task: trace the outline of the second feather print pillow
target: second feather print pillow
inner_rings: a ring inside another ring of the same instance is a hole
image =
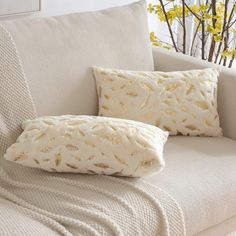
[[[217,136],[221,135],[221,131],[217,109],[217,83],[219,72],[215,69],[210,69],[174,72],[140,72],[109,69],[94,67],[94,73],[96,81],[99,100],[99,116],[115,117],[140,121],[157,126],[173,135],[182,134],[180,135],[203,136]]]

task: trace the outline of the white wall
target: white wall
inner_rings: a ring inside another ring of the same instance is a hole
[[[0,20],[19,19],[27,17],[45,16],[56,15],[64,14],[72,12],[92,11],[111,7],[123,5],[128,4],[132,2],[135,2],[135,0],[112,0],[114,1],[108,0],[41,0],[41,12],[39,13],[28,14],[14,15],[6,17],[0,17]]]
[[[54,15],[67,13],[72,12],[85,11],[89,11],[102,9],[117,6],[126,4],[136,1],[134,0],[84,0],[42,0],[42,14],[45,15]]]
[[[12,13],[12,14],[16,12],[29,12],[38,11],[40,6],[39,1],[40,0],[16,0],[18,1],[12,0],[0,0],[0,15],[8,14]]]

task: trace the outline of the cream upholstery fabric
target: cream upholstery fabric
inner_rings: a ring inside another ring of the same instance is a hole
[[[146,5],[145,1],[140,1],[130,5],[94,12],[69,14],[69,15],[4,22],[2,23],[12,35],[18,49],[35,104],[39,115],[55,115],[72,114],[95,115],[97,111],[97,100],[95,83],[92,74],[91,66],[96,65],[123,69],[144,70],[153,70],[153,61],[151,45],[149,41]]]
[[[178,137],[169,137],[166,144],[164,154],[166,166],[161,173],[149,177],[145,177],[145,179],[169,192],[180,204],[184,212],[185,216],[187,235],[194,235],[206,229],[217,225],[236,215],[236,173],[235,169],[236,163],[236,141],[222,137],[217,138],[197,137]],[[230,227],[225,227],[225,234],[230,232],[226,230],[234,230]]]
[[[8,160],[27,166],[33,167],[55,172],[69,172],[93,174],[99,174],[138,177],[162,170],[164,166],[163,153],[163,147],[169,134],[156,127],[139,122],[113,118],[85,116],[68,116],[57,116],[43,117],[23,122],[23,127],[24,131],[18,138],[16,143],[9,147],[4,157]]]
[[[157,126],[169,132],[173,135],[180,134],[194,136],[198,135],[205,136],[218,136],[222,133],[219,124],[219,118],[217,110],[217,101],[216,97],[217,93],[218,70],[214,69],[197,70],[174,72],[140,72],[111,69],[106,69],[98,67],[94,67],[94,72],[97,84],[97,88],[99,99],[99,115],[104,116],[115,117],[140,121]]]
[[[197,236],[225,236],[233,232],[235,234],[230,236],[235,236],[236,234],[236,215],[232,217],[212,227],[206,229],[197,234]]]
[[[222,127],[224,136],[236,140],[236,127],[235,123],[236,117],[236,92],[235,94],[236,88],[236,69],[231,69],[220,67],[210,63],[191,57],[178,53],[171,52],[167,50],[156,47],[153,47],[153,53],[155,65],[155,70],[167,71],[186,70],[208,68],[220,68],[221,70],[218,86],[218,110],[220,118],[221,126]]]

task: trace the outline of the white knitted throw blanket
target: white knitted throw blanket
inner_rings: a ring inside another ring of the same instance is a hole
[[[182,210],[173,198],[162,190],[140,179],[122,178],[103,176],[94,176],[74,174],[47,173],[43,171],[25,167],[3,160],[2,156],[8,146],[13,143],[21,132],[20,124],[23,120],[36,117],[36,113],[14,41],[8,31],[0,26],[0,151],[0,235],[64,235],[68,236],[75,235],[120,235],[175,236],[185,236],[185,228]]]

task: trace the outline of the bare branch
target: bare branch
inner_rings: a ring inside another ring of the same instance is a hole
[[[202,40],[202,59],[205,60],[205,42],[206,44],[205,37],[205,21],[202,21],[201,26],[202,24],[202,37],[201,42]]]
[[[229,0],[225,0],[225,6],[224,15],[224,19],[222,28],[221,37],[223,39],[225,31],[227,24],[228,8]],[[220,53],[222,46],[223,42],[222,40],[219,44],[218,49],[216,55],[216,57],[214,63],[217,63]]]
[[[200,23],[202,21],[200,17],[201,16],[199,16],[194,12],[192,10],[186,3],[184,3],[187,8],[199,21]]]
[[[185,11],[185,0],[182,0],[182,16],[183,26],[182,24],[183,28],[183,53],[186,54],[186,26]]]
[[[195,44],[196,37],[201,24],[201,22],[199,22],[197,26],[193,37],[190,51],[190,55],[192,56],[193,54],[194,42]]]
[[[227,32],[225,37],[224,40],[224,50],[222,51],[226,51],[228,48],[228,43],[229,33]],[[225,57],[223,63],[224,66],[226,66],[227,61],[227,57]]]
[[[199,18],[200,19],[197,18],[199,22],[196,28],[193,38],[191,46],[190,53],[191,56],[196,54],[195,53],[195,51],[193,54],[193,49],[194,45],[197,35],[198,32],[201,25],[201,19]],[[211,4],[207,12],[208,14],[210,11],[212,6]],[[206,4],[208,4],[208,0],[206,2]],[[191,10],[192,15],[194,12],[192,14],[192,12]],[[195,14],[194,15],[196,18]]]
[[[227,67],[231,68],[235,59],[235,53],[233,53],[232,57],[229,63],[229,66]],[[236,51],[236,48],[235,49]]]
[[[159,0],[160,3],[164,14],[165,18],[168,28],[171,38],[173,45],[176,51],[177,53],[178,51],[178,50],[174,37],[172,29],[167,15],[163,1],[164,0]]]
[[[223,55],[221,55],[218,65],[219,64],[220,66],[223,60]]]
[[[208,60],[210,62],[214,61],[213,60],[213,57],[215,50],[216,45],[215,38],[214,39],[215,35],[213,33],[210,47],[209,51]],[[212,0],[212,25],[214,30],[216,27],[217,20],[216,15],[217,17],[216,6],[216,0]]]

